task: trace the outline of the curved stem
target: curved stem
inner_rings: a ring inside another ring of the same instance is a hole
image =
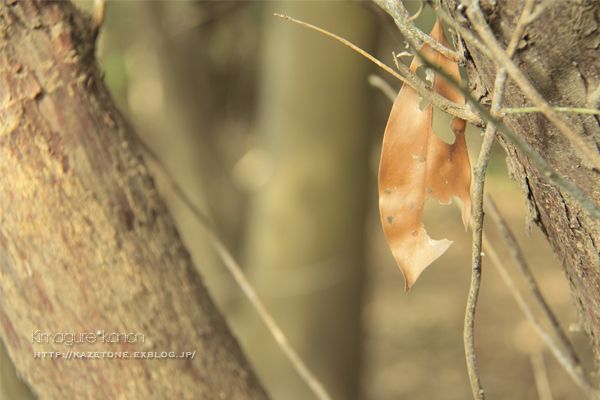
[[[474,399],[484,400],[484,392],[480,382],[475,358],[474,341],[474,320],[481,278],[482,261],[483,219],[484,221],[483,200],[485,177],[496,130],[494,124],[488,124],[484,135],[484,139],[477,164],[474,169],[474,181],[472,197],[473,211],[472,275],[471,283],[465,316],[464,336],[465,354]],[[500,66],[497,71],[491,108],[491,115],[497,116],[501,108],[507,76],[506,68]],[[528,0],[522,13],[508,48],[508,57],[512,57],[527,24],[534,5],[534,0]]]

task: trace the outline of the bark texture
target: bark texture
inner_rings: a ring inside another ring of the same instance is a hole
[[[549,103],[556,106],[597,108],[600,103],[600,1],[548,1],[544,12],[527,28],[514,61]],[[589,216],[574,199],[544,176],[529,159],[510,143],[500,137],[501,142],[507,151],[509,170],[531,203],[528,223],[536,222],[545,233],[561,263],[570,282],[573,298],[583,318],[584,326],[593,341],[597,361],[600,361],[600,222]],[[600,207],[600,172],[593,169],[576,147],[539,113],[505,116],[503,121],[540,154],[561,174],[578,185],[585,195]],[[507,47],[524,4],[513,1],[482,1],[481,7],[498,40]],[[466,43],[467,68],[472,88],[481,100],[491,99],[495,76],[495,63],[477,50],[473,45]],[[600,143],[600,126],[597,116],[568,114],[571,126],[580,126],[593,149],[597,151]],[[533,105],[509,77],[503,107],[522,107]],[[459,1],[449,0],[447,4],[454,17],[464,25],[469,26],[466,18],[458,9]]]
[[[41,399],[86,398],[263,399],[267,398],[223,319],[211,301],[177,233],[170,216],[156,190],[133,139],[133,133],[114,106],[102,82],[95,60],[89,19],[67,2],[0,2],[0,255],[1,333],[19,373]],[[118,343],[104,343],[101,337],[94,343],[66,345],[60,338],[40,339],[34,332],[46,333],[141,333],[136,343],[121,337]],[[94,359],[34,358],[34,352],[65,352],[128,352],[130,359]],[[194,359],[134,359],[134,352],[172,352],[178,354],[196,351]]]

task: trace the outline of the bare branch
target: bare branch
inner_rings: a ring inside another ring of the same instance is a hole
[[[558,107],[552,107],[553,110],[559,112],[570,112],[574,113],[585,114],[600,115],[600,110],[596,109],[588,108],[559,107]],[[519,108],[504,108],[501,110],[501,114],[513,114],[526,113],[541,112],[541,109],[538,107],[521,107]]]
[[[420,6],[418,10],[414,15],[407,19],[408,22],[411,23],[417,19],[419,17],[423,10],[424,6],[424,0],[420,0]]]
[[[106,0],[94,0],[92,11],[92,17],[91,28],[92,36],[95,40],[99,32],[100,27],[103,25],[105,14],[106,4]]]
[[[481,278],[482,258],[482,242],[484,214],[483,209],[483,198],[485,178],[496,130],[494,124],[488,124],[484,135],[484,139],[477,163],[473,170],[474,180],[472,196],[473,214],[472,273],[471,282],[465,316],[464,334],[464,342],[468,371],[474,398],[484,400],[484,392],[480,382],[475,359],[474,338],[474,320]],[[496,117],[500,110],[503,99],[507,74],[505,68],[501,67],[497,72],[491,108],[491,114]],[[534,0],[528,0],[523,11],[511,40],[508,51],[513,53],[516,47],[525,28],[526,22],[534,5]]]
[[[483,197],[485,178],[495,133],[495,128],[493,124],[488,124],[484,135],[484,139],[477,163],[473,171],[474,180],[472,196],[473,213],[472,224],[473,233],[472,252],[472,275],[465,315],[464,332],[463,331],[466,361],[474,399],[484,400],[484,392],[480,382],[476,364],[474,344],[474,322],[481,280],[482,254],[483,210]],[[492,112],[498,111],[503,97],[506,75],[500,71],[497,75],[492,104]]]
[[[542,310],[549,321],[560,346],[576,372],[585,378],[585,372],[574,349],[565,332],[560,325],[557,318],[548,305],[544,298],[516,240],[497,208],[491,196],[486,195],[485,199],[488,206],[488,210],[513,258],[521,270],[530,291],[533,295]]]
[[[484,236],[484,244],[486,249],[486,253],[496,268],[501,277],[507,286],[513,297],[521,309],[525,316],[532,324],[540,336],[545,342],[556,359],[561,365],[573,380],[586,394],[589,399],[597,399],[597,393],[588,381],[586,377],[577,372],[569,360],[559,348],[552,338],[546,331],[540,322],[535,316],[518,290],[489,240]]]
[[[534,378],[538,394],[540,400],[553,400],[553,398],[550,387],[547,372],[544,361],[543,354],[540,352],[536,352],[530,355],[532,367],[534,374]]]
[[[474,28],[488,47],[493,56],[493,60],[505,68],[510,76],[517,84],[534,105],[540,108],[541,112],[580,150],[583,155],[589,159],[597,170],[600,171],[600,155],[597,151],[593,150],[590,144],[582,135],[582,128],[577,126],[575,131],[569,127],[568,121],[564,116],[553,110],[549,104],[529,81],[503,50],[486,21],[479,6],[478,0],[464,0],[469,4],[467,8],[467,15]]]
[[[397,91],[390,86],[387,82],[377,75],[371,74],[367,78],[370,85],[375,88],[379,89],[393,104],[397,96]]]
[[[372,0],[378,5],[391,16],[392,16],[397,26],[404,37],[416,51],[420,51],[424,43],[427,44],[440,53],[456,62],[460,62],[461,60],[460,56],[454,51],[444,46],[419,29],[409,20],[410,18],[408,11],[404,7],[401,1],[397,0]]]
[[[455,81],[447,74],[425,59],[422,59],[424,65],[433,69],[464,94],[468,102],[498,131],[517,148],[523,152],[537,167],[545,176],[568,193],[594,218],[600,219],[600,209],[572,182],[566,179],[561,175],[542,157],[528,144],[519,137],[510,129],[500,121],[498,117],[493,115],[473,97],[466,87]]]
[[[488,58],[493,59],[493,56],[489,49],[476,37],[466,28],[457,22],[447,11],[440,7],[437,7],[435,11],[445,22],[465,39],[468,43],[473,45],[479,50],[487,56]]]
[[[291,345],[285,335],[261,300],[236,261],[212,228],[207,217],[184,192],[151,148],[145,144],[140,137],[136,136],[138,142],[152,160],[156,162],[165,175],[173,191],[177,194],[198,220],[206,231],[218,255],[265,324],[278,345],[301,378],[309,387],[319,400],[331,400],[330,396],[323,385],[309,369]]]
[[[477,126],[483,126],[484,121],[467,106],[458,104],[448,100],[434,91],[403,63],[397,63],[402,75],[398,74],[394,70],[366,52],[350,42],[336,35],[315,26],[285,15],[277,14],[273,15],[296,23],[300,25],[320,32],[337,40],[356,51],[398,79],[410,86],[437,108],[451,115],[467,121]]]

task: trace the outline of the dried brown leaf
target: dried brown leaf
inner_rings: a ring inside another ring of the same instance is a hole
[[[452,243],[449,239],[433,240],[427,234],[421,221],[424,201],[435,196],[441,203],[449,204],[453,196],[458,196],[464,202],[463,221],[467,227],[471,211],[470,187],[471,171],[464,134],[466,121],[453,117],[451,128],[455,135],[455,142],[451,145],[446,143],[433,133],[432,126],[433,108],[431,104],[423,110],[419,109],[420,98],[415,90],[404,84],[393,106],[384,135],[379,174],[379,194],[381,219],[385,235],[394,256],[405,278],[406,284],[405,288],[408,293],[424,269],[444,253]],[[428,61],[441,68],[459,82],[460,74],[456,63],[433,50],[425,43],[420,52]],[[465,104],[464,96],[453,86],[437,74],[434,74],[433,90],[450,100],[460,104]],[[444,45],[449,47],[439,20],[435,25],[430,35]],[[416,56],[410,67],[413,72],[422,64]]]

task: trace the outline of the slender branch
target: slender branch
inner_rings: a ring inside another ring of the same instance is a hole
[[[585,376],[581,374],[581,370],[577,363],[572,363],[572,356],[565,356],[560,350],[535,316],[516,288],[492,245],[484,233],[482,235],[482,242],[489,257],[496,267],[519,306],[551,350],[552,353],[567,372],[582,389],[590,396],[594,396],[594,390]],[[467,352],[467,360],[468,364],[472,359],[473,367],[469,370],[471,376],[471,369],[475,372],[475,382],[479,384],[474,355],[474,349]],[[452,81],[453,85],[460,89],[474,104],[475,102],[466,89],[462,87],[456,82]],[[496,119],[485,113],[489,120],[493,120],[504,129],[509,130]],[[471,333],[467,339],[469,348],[473,349],[472,334],[472,328]],[[475,388],[477,395],[483,395],[483,391],[479,385]],[[502,81],[506,79],[506,71],[499,71]],[[480,279],[480,268],[479,275],[475,277],[477,292],[479,287],[478,279]],[[493,134],[489,134],[488,139],[489,146],[491,149],[491,141],[493,138]],[[522,18],[528,23],[534,19],[526,16]],[[474,315],[475,307],[473,307],[472,317],[469,321],[470,325],[474,320]],[[499,85],[497,80],[496,87],[504,87],[504,84]],[[515,46],[509,46],[514,53]],[[392,102],[395,96],[388,96]],[[388,90],[392,90],[389,85],[385,84]],[[468,354],[472,353],[473,357],[471,360]],[[486,149],[489,147],[484,143]],[[514,43],[519,43],[515,39]],[[443,76],[450,80],[448,76]],[[437,71],[443,74],[443,71]],[[493,126],[488,129],[494,129]],[[471,294],[468,299],[471,300]]]
[[[519,246],[517,241],[499,212],[491,196],[486,195],[485,199],[488,206],[488,210],[498,229],[512,257],[520,268],[530,292],[532,293],[538,304],[549,321],[560,346],[576,372],[585,377],[585,372],[573,347],[566,334],[555,315],[550,308],[544,298],[538,286]]]
[[[558,107],[552,107],[553,110],[559,112],[570,112],[582,114],[589,114],[600,115],[600,110],[596,109],[586,108],[559,107]],[[537,112],[541,112],[541,108],[537,107],[523,107],[519,108],[503,108],[500,113],[507,114],[530,113]]]
[[[401,1],[397,0],[372,0],[390,15],[394,20],[397,26],[404,37],[416,51],[420,51],[424,43],[428,44],[432,48],[440,53],[456,62],[460,62],[461,59],[458,53],[446,47],[419,29],[409,20],[410,18],[408,11],[404,7]]]
[[[368,83],[373,87],[379,89],[393,104],[397,96],[397,91],[390,86],[387,82],[377,75],[372,74],[368,76]]]
[[[486,256],[490,259],[506,285],[509,291],[528,320],[529,320],[548,347],[555,358],[579,387],[592,399],[597,400],[599,392],[595,390],[580,368],[576,365],[572,363],[570,357],[563,352],[554,341],[550,335],[536,317],[531,309],[520,293],[507,271],[496,251],[494,246],[488,238],[484,231],[482,237],[483,248]],[[473,221],[471,221],[471,228],[473,228]]]
[[[106,6],[106,0],[94,0],[92,11],[91,31],[93,39],[96,39],[98,35],[100,29],[104,22]]]
[[[481,242],[485,243],[486,249],[490,257],[501,273],[517,302],[525,314],[548,345],[554,355],[577,384],[592,398],[596,393],[585,376],[580,374],[578,364],[571,363],[572,357],[563,354],[533,314],[516,289],[510,278],[501,264],[497,255],[486,237],[482,235],[479,246],[474,245],[473,258],[479,258],[479,263],[474,265],[471,286],[465,319],[465,342],[467,363],[471,364],[469,368],[469,374],[472,378],[472,387],[475,398],[483,398],[484,394],[480,384],[476,366],[473,345],[473,325],[481,274]],[[522,141],[511,131],[476,102],[467,90],[456,82],[451,82],[459,88],[476,107],[491,123],[486,131],[484,142],[480,156],[480,160],[486,160],[485,154],[487,153],[489,158],[489,152],[494,135],[493,132],[496,128],[511,140],[519,148],[534,160],[549,177],[556,181],[562,178],[539,156],[528,145]],[[514,52],[526,25],[532,21],[536,15],[522,16],[517,33],[519,37],[513,36],[509,50],[511,57]],[[494,92],[495,98],[502,97],[498,89],[503,88],[507,73],[499,69]],[[575,187],[575,192],[579,192],[578,200],[585,202],[589,200]],[[484,167],[481,175],[481,192],[483,192],[485,169]],[[477,42],[484,51],[490,51],[473,37],[469,42]],[[534,1],[529,1],[528,9],[530,13]],[[592,203],[592,212],[598,211]],[[451,24],[458,31],[463,29]],[[564,189],[573,190],[574,185]],[[474,212],[473,223],[476,219],[476,212]],[[501,111],[496,107],[496,115]],[[444,16],[445,11],[440,13],[438,9],[438,13]],[[436,69],[431,64],[427,66]],[[483,218],[483,212],[481,212],[481,221]],[[443,75],[444,71],[437,71]],[[533,14],[539,14],[538,10]],[[473,204],[478,203],[474,199]]]
[[[451,101],[438,94],[432,89],[403,63],[399,63],[401,75],[388,66],[347,40],[315,26],[288,16],[275,13],[274,15],[286,20],[296,23],[300,25],[317,31],[333,38],[337,40],[356,51],[398,79],[410,86],[437,108],[451,115],[467,121],[477,126],[483,126],[483,120],[477,115],[467,106],[458,104]]]
[[[481,282],[483,217],[483,197],[485,178],[486,173],[496,129],[493,124],[488,124],[485,131],[483,143],[480,152],[478,161],[473,171],[474,181],[472,196],[473,213],[472,224],[473,233],[472,246],[472,275],[466,309],[463,335],[467,367],[474,399],[484,400],[484,393],[477,369],[474,345],[474,323],[479,291]],[[500,105],[503,98],[506,74],[499,70],[496,80],[492,105],[492,111],[500,110]]]
[[[467,106],[465,105],[459,105],[449,100],[438,94],[414,73],[410,69],[407,65],[402,62],[395,62],[398,69],[406,78],[410,86],[414,88],[421,95],[429,101],[429,97],[438,99],[437,103],[430,101],[437,108],[449,114],[465,120],[476,126],[480,127],[484,127],[484,121]]]
[[[441,7],[437,7],[435,10],[438,15],[452,28],[464,38],[468,43],[473,45],[479,50],[487,56],[488,58],[493,59],[493,56],[489,49],[475,36],[466,28],[460,24],[445,10]]]
[[[226,247],[212,228],[207,217],[192,201],[185,193],[154,152],[140,137],[136,136],[137,141],[151,159],[155,161],[166,176],[172,189],[192,212],[206,231],[218,255],[263,321],[281,349],[303,381],[307,384],[319,400],[331,400],[330,396],[323,385],[309,369],[291,345],[285,335],[259,297],[242,270]]]
[[[412,23],[419,17],[422,12],[424,8],[424,0],[419,0],[420,4],[420,6],[418,10],[414,15],[407,19],[407,22]]]
[[[574,183],[564,178],[551,167],[545,159],[536,152],[525,142],[521,139],[511,130],[497,119],[499,118],[494,117],[477,101],[472,97],[469,91],[446,74],[427,62],[427,60],[422,60],[427,66],[434,69],[461,91],[476,110],[480,112],[489,123],[493,124],[499,132],[500,132],[520,150],[527,155],[530,159],[546,177],[562,188],[574,198],[593,218],[600,219],[600,211],[596,205],[588,198],[583,193]],[[443,10],[439,14],[444,15]],[[514,66],[512,61],[510,65]]]
[[[586,377],[579,374],[569,360],[559,348],[552,338],[546,331],[538,319],[536,318],[531,309],[519,292],[489,240],[484,235],[484,243],[486,254],[492,262],[525,316],[532,324],[540,336],[545,342],[553,355],[573,380],[586,394],[591,399],[597,399],[597,393],[589,382]]]
[[[563,189],[569,194],[593,217],[600,220],[600,211],[594,202],[593,202],[572,182],[566,179],[561,175],[541,156],[528,144],[519,137],[495,116],[494,116],[472,96],[468,89],[460,83],[455,81],[452,77],[439,68],[422,57],[422,63],[429,68],[433,69],[464,94],[467,100],[484,118],[490,124],[517,148],[523,152],[537,167],[543,174],[547,178]]]
[[[587,141],[581,134],[582,127],[578,126],[576,132],[569,127],[568,121],[564,116],[553,110],[549,104],[528,80],[511,59],[504,51],[496,39],[491,29],[487,23],[480,8],[477,0],[468,0],[467,15],[474,28],[488,47],[493,55],[493,60],[505,68],[510,76],[517,84],[529,99],[535,106],[539,107],[541,112],[589,159],[597,170],[600,171],[600,154],[592,149],[590,145]]]
[[[482,241],[484,216],[483,207],[483,197],[486,172],[496,131],[494,124],[488,124],[484,134],[484,138],[478,161],[473,171],[474,179],[472,198],[473,212],[472,273],[471,282],[465,315],[464,337],[465,354],[474,399],[484,400],[484,393],[477,370],[474,345],[474,326],[475,314],[480,286],[482,269]],[[500,110],[504,95],[507,73],[505,68],[498,67],[491,108],[491,114],[497,116]],[[526,3],[508,48],[509,56],[511,58],[525,28],[527,19],[534,7],[534,0],[528,0]]]
[[[540,352],[535,352],[530,355],[530,358],[534,374],[534,378],[538,394],[540,400],[553,400],[553,398],[550,387],[547,372],[544,361],[543,354]]]

